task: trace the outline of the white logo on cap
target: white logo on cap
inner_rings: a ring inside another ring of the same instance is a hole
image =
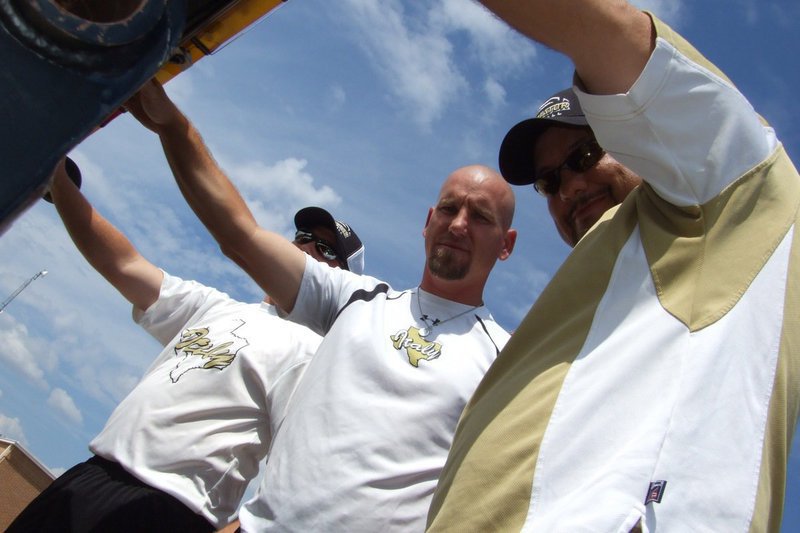
[[[344,236],[344,238],[349,238],[351,233],[351,229],[345,224],[339,221],[335,221],[336,224],[338,232]]]
[[[535,118],[549,118],[555,116],[559,116],[562,114],[571,110],[571,105],[569,99],[555,96],[547,100],[541,105]]]

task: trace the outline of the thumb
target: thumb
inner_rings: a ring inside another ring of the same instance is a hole
[[[159,126],[169,124],[176,116],[177,109],[169,98],[161,85],[154,80],[150,80],[144,85],[140,89],[134,96],[125,103],[125,108],[146,127],[153,130],[157,130]]]

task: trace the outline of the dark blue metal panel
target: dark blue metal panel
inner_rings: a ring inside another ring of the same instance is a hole
[[[98,0],[99,9],[95,12],[69,8],[69,0],[0,0],[0,119],[0,233],[29,205],[40,198],[52,170],[59,159],[86,137],[158,70],[178,44],[186,19],[186,0],[131,0],[131,7],[125,10],[125,2]]]

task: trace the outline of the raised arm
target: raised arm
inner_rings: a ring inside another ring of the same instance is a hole
[[[223,253],[243,268],[280,307],[288,312],[293,308],[305,266],[305,254],[282,236],[259,227],[239,192],[220,168],[205,145],[199,132],[168,97],[161,86],[153,81],[145,85],[126,105],[127,109],[145,126],[159,135],[167,159],[180,189],[191,208],[217,241]]]
[[[52,199],[65,226],[76,246],[92,267],[112,284],[128,301],[141,310],[145,310],[158,299],[163,276],[162,271],[143,257],[123,234],[93,208],[74,184],[68,177],[62,161],[56,169],[50,192]]]
[[[480,0],[483,4],[511,26],[530,38],[567,55],[573,61],[577,72],[589,93],[612,94],[627,92],[642,71],[653,48],[653,32],[651,22],[648,16],[623,0]]]

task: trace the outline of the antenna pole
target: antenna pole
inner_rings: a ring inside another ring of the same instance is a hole
[[[9,303],[27,287],[31,283],[35,280],[46,275],[48,273],[47,270],[41,270],[33,276],[24,282],[7,298],[0,305],[0,314],[2,314]]]

